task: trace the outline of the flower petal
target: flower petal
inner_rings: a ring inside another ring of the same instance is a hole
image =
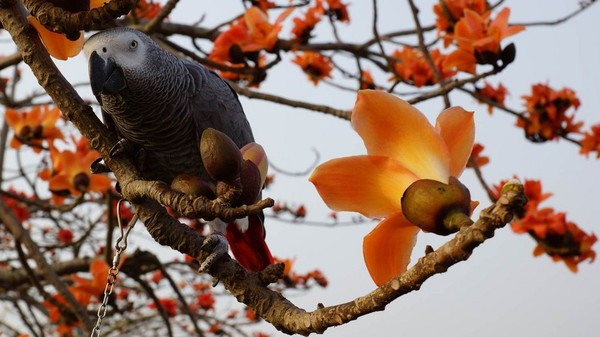
[[[410,184],[418,179],[413,173],[389,157],[367,155],[333,159],[318,166],[309,179],[315,186],[323,200],[331,209],[339,211],[355,211],[369,217],[383,217],[400,210],[400,199],[405,190]]]
[[[352,114],[352,125],[362,138],[370,155],[377,155],[388,156],[394,159],[421,178],[427,178],[447,182],[449,174],[449,160],[448,151],[442,139],[421,112],[406,102],[389,93],[372,90],[361,90],[358,94],[357,102]]]
[[[80,38],[75,41],[72,41],[66,38],[64,35],[52,32],[43,26],[38,20],[31,16],[28,19],[30,24],[36,29],[49,54],[55,58],[61,60],[65,60],[78,54],[82,49],[84,38],[83,34],[80,34]]]
[[[97,174],[95,174],[90,176],[90,184],[88,188],[88,191],[94,191],[98,192],[103,193],[109,190],[111,186],[112,181],[108,176]]]
[[[468,112],[460,107],[452,107],[443,111],[438,117],[436,121],[436,128],[443,139],[449,152],[450,160],[450,175],[456,177],[460,176],[466,165],[472,150],[474,142],[475,131],[474,116],[473,112]]]
[[[413,225],[405,218],[401,212],[397,212],[379,223],[363,240],[363,254],[367,268],[373,280],[377,286],[381,286],[394,277],[406,271],[416,239],[419,228]]]

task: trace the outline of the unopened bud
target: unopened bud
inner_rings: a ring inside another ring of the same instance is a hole
[[[458,228],[446,225],[449,223],[446,218],[451,214],[458,213],[468,216],[470,214],[471,200],[469,190],[454,177],[450,177],[448,185],[435,180],[425,179],[419,180],[410,185],[405,192],[401,200],[403,214],[412,223],[416,225],[426,232],[432,232],[441,235],[447,235],[457,231]]]
[[[240,151],[242,154],[244,160],[249,160],[255,164],[258,168],[260,172],[261,182],[261,187],[263,186],[267,176],[268,170],[268,161],[266,153],[261,145],[255,142],[251,142],[242,147]]]
[[[252,204],[256,202],[259,196],[262,189],[261,175],[259,169],[253,162],[249,160],[245,160],[240,174],[241,181],[242,187],[242,193],[239,198],[240,204],[244,204],[248,205]]]
[[[202,134],[200,145],[200,150],[203,163],[206,171],[210,177],[217,181],[229,182],[239,177],[240,172],[243,160],[239,149],[235,143],[225,134],[212,128],[207,128]]]
[[[208,183],[198,176],[187,174],[181,174],[176,176],[171,183],[171,189],[178,192],[194,196],[195,197],[203,196],[212,199],[215,197],[213,192]]]

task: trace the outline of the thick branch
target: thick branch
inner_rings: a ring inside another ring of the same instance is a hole
[[[65,34],[69,38],[75,40],[79,37],[81,30],[93,30],[101,28],[108,22],[128,13],[131,8],[132,0],[113,0],[107,3],[103,6],[89,11],[83,11],[74,13],[54,5],[51,2],[42,0],[23,0],[24,5],[26,6],[32,16],[36,17],[38,21],[49,29],[57,33]]]
[[[404,294],[419,289],[422,284],[433,275],[445,272],[449,267],[468,258],[476,247],[493,236],[495,230],[502,227],[512,219],[513,213],[520,211],[526,202],[522,186],[514,183],[514,188],[507,190],[495,204],[482,211],[479,219],[473,225],[464,227],[454,238],[435,251],[421,258],[413,267],[403,274],[391,280],[383,286],[364,296],[343,304],[322,308],[309,312],[295,306],[281,295],[262,286],[260,275],[249,273],[229,259],[221,260],[214,268],[213,275],[240,301],[254,308],[260,316],[271,323],[278,329],[289,334],[296,333],[304,335],[323,332],[329,327],[341,325],[370,313],[383,310],[385,306]],[[470,223],[470,219],[465,219],[466,224]]]

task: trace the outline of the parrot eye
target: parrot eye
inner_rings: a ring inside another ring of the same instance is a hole
[[[136,49],[138,45],[138,41],[136,40],[132,40],[130,44],[130,49]]]

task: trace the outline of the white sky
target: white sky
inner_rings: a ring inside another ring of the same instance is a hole
[[[579,274],[573,274],[562,264],[554,263],[546,256],[534,258],[532,252],[535,244],[529,237],[515,235],[506,227],[477,250],[470,259],[427,281],[420,290],[396,300],[383,312],[368,315],[346,325],[328,330],[325,336],[409,336],[413,337],[464,336],[560,336],[585,337],[600,332],[600,268],[598,264],[581,264]],[[485,145],[491,164],[482,168],[486,179],[494,183],[513,175],[542,180],[545,191],[553,192],[554,196],[543,204],[568,213],[567,217],[585,230],[599,233],[597,219],[600,161],[578,155],[578,147],[562,141],[539,145],[525,141],[522,130],[514,127],[514,118],[497,111],[490,117],[483,106],[459,92],[452,96],[452,103],[476,112],[477,141]],[[517,46],[517,60],[501,74],[488,80],[495,85],[500,80],[511,92],[508,105],[521,109],[521,96],[529,93],[531,84],[547,81],[556,90],[566,86],[575,90],[582,103],[578,116],[589,125],[600,122],[600,91],[598,87],[600,50],[598,37],[600,6],[596,5],[564,25],[553,27],[532,27],[508,40]],[[329,279],[329,287],[293,296],[292,301],[311,311],[320,303],[331,305],[349,301],[375,289],[362,260],[362,238],[377,223],[331,228],[289,224],[267,220],[267,241],[276,257],[298,257],[295,266],[298,272],[320,268]],[[258,141],[264,146],[272,163],[291,171],[301,171],[314,160],[311,148],[319,149],[322,161],[337,157],[365,153],[362,143],[346,121],[321,114],[253,100],[241,99]],[[291,98],[325,104],[340,108],[352,108],[356,96],[321,84],[314,88],[297,66],[281,64],[270,73],[261,90]],[[329,212],[306,177],[292,178],[277,174],[275,185],[264,193],[278,200],[306,204],[309,220],[326,220]],[[219,23],[242,12],[240,1],[182,1],[170,18],[175,23],[192,23],[206,13],[205,24]],[[511,22],[523,22],[554,19],[576,8],[576,0],[504,1],[512,9]],[[371,1],[353,0],[350,7],[351,25],[338,27],[343,40],[360,42],[370,37]],[[404,1],[380,0],[380,33],[412,27],[412,17]],[[58,62],[68,78],[74,82],[86,81],[87,71],[83,55],[67,62]],[[412,259],[420,257],[426,244],[438,247],[445,239],[431,234],[421,234]],[[461,180],[470,187],[473,198],[489,204],[471,171],[467,171]],[[417,106],[433,120],[442,107],[442,100],[435,100]],[[418,1],[424,25],[433,23],[431,8],[434,1]],[[318,33],[330,33],[327,24],[323,23]],[[140,225],[136,237],[148,235]],[[83,97],[94,99],[90,92],[81,90]],[[351,214],[342,214],[341,219],[350,219]]]

